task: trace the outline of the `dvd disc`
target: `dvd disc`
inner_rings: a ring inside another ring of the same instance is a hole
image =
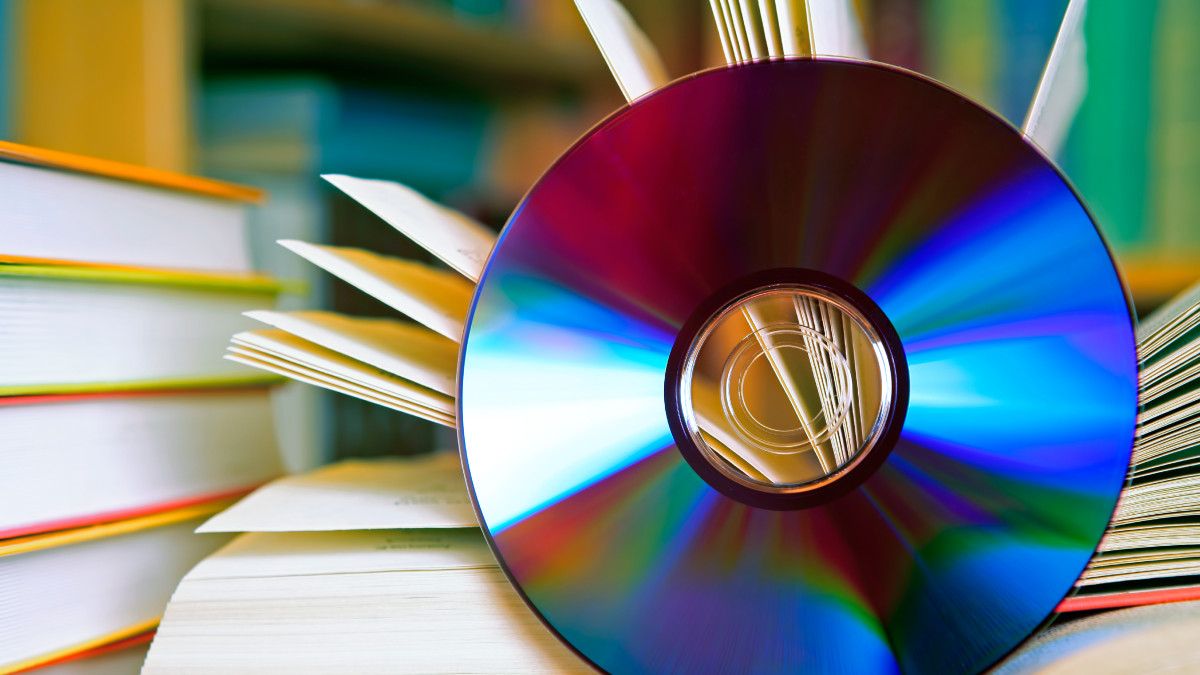
[[[480,520],[510,578],[548,625],[594,665],[611,672],[975,673],[999,659],[1045,620],[1078,578],[1104,531],[1126,476],[1137,408],[1137,369],[1131,309],[1107,248],[1083,205],[1054,167],[1008,123],[936,83],[897,69],[860,62],[795,59],[713,70],[674,83],[613,114],[570,149],[527,195],[499,237],[475,296],[460,363],[458,413],[462,454]]]

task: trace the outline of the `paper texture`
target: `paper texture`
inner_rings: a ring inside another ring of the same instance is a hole
[[[264,330],[239,333],[232,337],[231,351],[289,368],[301,367],[333,379],[338,383],[347,383],[453,416],[455,407],[454,398],[419,385],[407,380],[279,330]]]
[[[861,28],[852,0],[808,0],[807,4],[812,40],[812,50],[814,55],[842,56],[860,59],[869,59]]]
[[[456,342],[461,340],[474,286],[460,275],[435,269],[417,262],[380,255],[360,249],[317,245],[295,240],[280,240],[279,243],[335,276],[440,334]]]
[[[196,566],[188,575],[188,579],[247,578],[304,575],[382,572],[402,570],[441,570],[497,567],[480,530],[472,528],[453,530],[366,530],[314,533],[252,533],[241,536]]]
[[[304,475],[281,478],[261,488],[198,528],[197,532],[304,532],[406,528],[452,528],[479,527],[466,490],[462,469],[454,452],[441,453],[409,459],[341,462]]]
[[[264,310],[245,312],[249,317],[326,348],[449,396],[455,396],[455,375],[457,367],[458,347],[455,343],[421,326],[387,319],[368,319],[321,311],[280,312]]]
[[[454,269],[473,281],[478,281],[485,263],[497,238],[488,228],[459,212],[440,205],[408,187],[395,182],[357,178],[334,173],[321,176]]]
[[[1062,23],[1023,127],[1023,132],[1033,140],[1052,158],[1058,155],[1086,94],[1088,76],[1086,58],[1086,47],[1083,29],[1087,0],[1070,0]]]
[[[233,345],[225,356],[228,360],[282,375],[295,380],[355,397],[368,402],[412,415],[450,427],[455,427],[454,416],[429,407],[410,402],[346,380],[245,347]]]
[[[614,0],[576,0],[576,5],[625,97],[630,102],[666,84],[669,79],[661,58],[650,41],[636,24],[623,6]]]

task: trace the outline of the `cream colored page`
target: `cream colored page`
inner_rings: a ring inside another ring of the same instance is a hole
[[[438,270],[417,262],[380,255],[360,249],[319,245],[295,240],[279,240],[280,244],[335,276],[444,336],[458,342],[461,338],[474,286],[458,274]]]
[[[456,452],[441,452],[431,455],[402,459],[340,462],[306,474],[280,478],[260,488],[233,506],[212,518],[196,531],[202,532],[271,532],[357,530],[398,528],[449,528],[478,526],[466,489],[463,473]]]
[[[860,23],[853,0],[807,0],[807,10],[812,41],[812,51],[814,55],[843,56],[860,59],[868,59],[869,55],[866,48]]]
[[[394,409],[451,427],[455,427],[455,416],[453,412],[437,409],[384,393],[372,388],[277,358],[252,348],[232,345],[226,358],[284,375],[295,380],[312,384],[337,392],[347,394],[366,401]]]
[[[762,32],[759,28],[757,18],[751,5],[752,0],[738,0],[735,4],[735,8],[740,14],[743,31],[746,36],[749,49],[752,60],[758,60],[767,57],[767,53]]]
[[[807,9],[806,0],[775,0],[776,13],[780,34],[782,51],[785,56],[811,56],[813,52],[811,34]]]
[[[722,9],[720,0],[710,0],[710,5],[718,35],[719,40],[721,44],[724,58],[727,65],[733,65],[737,63],[737,56],[730,39],[730,31],[731,27],[727,25]]]
[[[457,367],[458,344],[422,326],[386,319],[368,319],[321,311],[280,312],[264,310],[246,312],[249,317],[313,343],[450,396],[455,396],[455,375]]]
[[[1086,58],[1086,47],[1083,29],[1087,2],[1083,0],[1070,0],[1063,20],[1023,126],[1024,133],[1033,140],[1051,157],[1058,155],[1086,94],[1088,77]]]
[[[196,566],[187,576],[188,581],[211,579],[275,577],[307,575],[383,572],[405,570],[441,570],[497,567],[479,529],[427,530],[368,530],[325,532],[250,533],[242,535]]]
[[[264,330],[239,333],[232,337],[232,343],[288,361],[389,395],[448,413],[453,415],[455,408],[455,401],[453,397],[416,384],[410,381],[302,339],[280,330]]]
[[[351,380],[338,375],[311,368],[254,348],[238,345],[231,345],[228,349],[228,357],[242,360],[256,366],[261,365],[292,378],[311,382],[328,389],[350,394],[373,402],[431,419],[436,418],[451,426],[455,425],[453,407],[434,407],[396,396],[374,387]]]
[[[623,6],[615,0],[576,0],[576,5],[625,97],[630,102],[666,84],[669,79],[660,55]]]
[[[162,673],[286,673],[290,675],[352,675],[418,673],[425,675],[572,673],[595,673],[547,630],[524,604],[497,566],[476,569],[300,575],[241,579],[185,579],[172,598],[142,671],[147,675]]]
[[[763,28],[768,55],[773,58],[784,56],[777,23],[773,0],[758,0],[759,19]]]
[[[402,184],[389,181],[359,178],[336,174],[324,174],[323,178],[338,188],[454,269],[473,281],[478,281],[496,239],[495,234],[485,226],[464,214],[441,205]]]
[[[456,427],[454,419],[443,414],[430,411],[422,407],[407,403],[398,399],[368,391],[363,388],[350,386],[346,383],[326,377],[314,377],[308,371],[292,366],[282,366],[257,356],[249,356],[237,353],[228,353],[223,357],[231,361],[277,374],[297,381],[361,399],[368,402],[422,418],[452,428]]]

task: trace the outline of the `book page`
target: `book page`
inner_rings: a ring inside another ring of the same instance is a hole
[[[452,428],[456,426],[454,414],[448,413],[392,396],[259,352],[250,348],[231,346],[225,357],[232,361],[282,375],[291,379],[355,397],[368,402],[419,417]]]
[[[866,48],[857,12],[852,0],[807,0],[807,9],[812,41],[812,50],[814,55],[843,56],[859,59],[868,59],[869,55]]]
[[[460,275],[435,269],[417,262],[377,254],[360,249],[319,245],[295,240],[280,240],[278,243],[335,276],[440,334],[456,342],[461,340],[474,286]]]
[[[197,532],[294,532],[404,528],[458,528],[478,526],[457,454],[452,452],[439,452],[425,456],[366,461],[360,460],[343,461],[306,474],[280,478],[262,487],[205,523]]]
[[[1143,345],[1151,342],[1158,334],[1174,324],[1181,323],[1186,317],[1190,317],[1195,314],[1200,306],[1200,284],[1195,284],[1173,298],[1140,322],[1137,333],[1140,351]],[[1140,358],[1146,358],[1141,353]]]
[[[473,281],[478,281],[497,236],[485,226],[464,214],[441,205],[402,184],[384,180],[366,179],[336,174],[323,174],[323,178],[341,190],[457,271]]]
[[[382,572],[405,570],[443,570],[497,567],[480,530],[474,528],[454,530],[379,530],[301,533],[252,533],[242,535],[197,565],[187,576],[188,580]]]
[[[1088,78],[1085,41],[1083,29],[1087,0],[1070,0],[1063,20],[1023,126],[1023,132],[1034,141],[1052,158],[1059,153],[1087,92]]]
[[[326,348],[452,397],[456,395],[455,382],[459,345],[422,326],[386,319],[353,317],[324,311],[279,312],[266,310],[256,310],[245,313],[249,317]]]
[[[452,397],[416,384],[410,381],[279,330],[244,331],[233,336],[231,351],[255,358],[271,357],[286,362],[275,365],[298,366],[315,371],[342,382],[368,388],[373,391],[452,415],[455,411],[455,401]]]
[[[807,7],[807,0],[774,0],[777,16],[783,52],[785,56],[811,56],[813,52]]]
[[[633,20],[625,8],[615,0],[576,0],[577,7],[627,101],[631,102],[667,83],[669,79],[661,58],[654,46]]]

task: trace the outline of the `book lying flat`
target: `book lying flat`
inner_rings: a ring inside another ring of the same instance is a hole
[[[219,357],[230,333],[251,326],[239,313],[273,303],[280,287],[261,277],[242,275],[206,275],[137,268],[0,264],[0,316],[5,317],[5,330],[0,331],[0,396],[174,386],[230,384],[264,379]]]
[[[0,541],[0,673],[13,672],[141,633],[155,626],[176,583],[191,566],[229,540],[227,535],[195,535],[192,530],[205,519],[228,505],[229,501],[216,501],[133,519],[28,537]]]
[[[1059,624],[1033,637],[989,671],[987,675],[1069,675],[1081,673],[1144,674],[1154,673],[1177,674],[1200,672],[1200,641],[1195,640],[1200,631],[1200,602],[1184,602],[1176,604],[1139,607],[1089,616]]]
[[[593,673],[537,620],[506,580],[475,523],[455,453],[423,458],[343,463],[271,483],[228,512],[215,517],[200,530],[252,529],[192,568],[172,596],[145,663],[144,673],[211,672],[234,673]]]
[[[262,193],[252,188],[0,141],[0,201],[5,205],[0,215],[0,254],[13,257],[246,273],[250,269],[246,206],[263,198]]]
[[[269,389],[260,386],[250,388],[116,392],[51,396],[21,396],[0,398],[0,429],[4,430],[4,450],[0,455],[0,539],[153,513],[226,496],[238,496],[283,472],[276,447]]]

